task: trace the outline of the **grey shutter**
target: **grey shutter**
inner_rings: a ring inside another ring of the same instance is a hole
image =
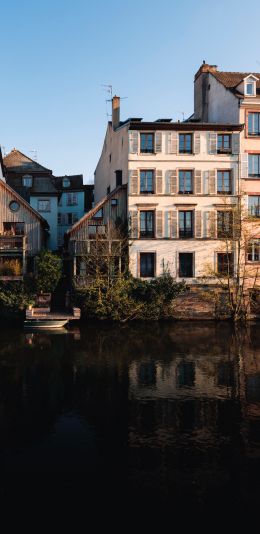
[[[169,195],[170,193],[170,171],[166,171],[165,174],[165,186],[164,191],[166,195]]]
[[[171,210],[170,213],[170,237],[172,238],[176,238],[178,237],[177,224],[177,210]]]
[[[237,194],[238,190],[238,168],[236,164],[235,166],[232,170],[231,168],[231,190],[233,195]]]
[[[177,154],[178,152],[178,133],[175,131],[168,133],[168,153],[171,154]]]
[[[165,211],[164,214],[164,236],[165,238],[169,238],[170,236],[170,219],[171,213],[169,211]]]
[[[217,152],[217,134],[214,132],[209,132],[209,138],[208,136],[209,144],[209,154],[216,154]]]
[[[236,133],[237,134],[232,134],[232,153],[235,154],[239,154],[240,152],[240,134]]]
[[[242,154],[241,155],[241,178],[248,178],[248,154],[246,153]]]
[[[134,210],[130,211],[130,222],[129,220],[130,228],[130,234],[131,238],[138,238],[138,212],[137,210]]]
[[[130,194],[139,194],[139,175],[138,170],[133,170],[129,172],[129,176],[130,188],[129,187]]]
[[[203,174],[203,193],[205,194],[209,194],[209,171],[204,171]]]
[[[200,170],[195,170],[194,187],[194,191],[196,195],[201,194],[202,192],[202,178],[201,174],[202,174]]]
[[[215,170],[211,170],[210,172],[209,170],[209,194],[211,195],[215,195],[216,193],[216,172]]]
[[[138,131],[129,131],[129,153],[138,153],[138,145],[139,135]]]
[[[170,175],[170,194],[173,195],[177,194],[177,170],[171,170],[173,171],[169,171]]]
[[[197,238],[201,238],[202,228],[202,212],[198,210],[199,211],[195,211],[195,237]]]
[[[208,212],[208,219],[207,232],[207,236],[213,238],[217,237],[216,236],[216,213],[215,211],[212,211]]]
[[[156,132],[155,135],[155,152],[158,153],[162,152],[162,132]]]
[[[156,237],[158,238],[162,238],[163,236],[163,222],[162,218],[163,216],[163,212],[161,211],[156,211]]]
[[[199,132],[195,132],[194,137],[194,154],[199,154],[200,152],[200,134]]]
[[[156,194],[162,194],[163,192],[163,180],[162,171],[160,170],[156,170]]]

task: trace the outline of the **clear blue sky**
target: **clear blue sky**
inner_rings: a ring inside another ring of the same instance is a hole
[[[259,33],[260,5],[259,0],[253,0],[248,4],[241,0],[220,0],[213,2],[202,0],[119,0],[34,0],[0,0],[1,81],[0,86],[0,143],[8,152],[13,146],[32,156],[31,150],[37,149],[39,162],[52,169],[55,175],[64,174],[83,173],[85,183],[92,181],[95,167],[99,157],[105,133],[107,120],[105,99],[110,97],[101,84],[112,84],[114,93],[127,98],[121,101],[121,119],[131,116],[152,120],[162,117],[182,119],[182,111],[187,119],[193,110],[193,82],[194,74],[204,59],[209,63],[218,65],[220,70],[247,71],[260,72],[260,42]]]

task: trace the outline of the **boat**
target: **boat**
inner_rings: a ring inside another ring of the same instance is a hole
[[[59,329],[64,327],[68,322],[72,320],[76,320],[80,319],[81,313],[80,308],[72,308],[72,313],[68,313],[66,312],[62,313],[50,312],[49,309],[43,308],[31,308],[26,309],[26,318],[24,321],[24,328],[37,329]]]

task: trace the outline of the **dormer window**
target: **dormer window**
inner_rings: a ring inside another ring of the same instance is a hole
[[[256,84],[257,78],[253,75],[251,75],[244,79],[244,95],[249,97],[253,97],[256,96]]]
[[[28,175],[24,175],[22,178],[22,182],[24,187],[32,187],[32,176]]]
[[[63,178],[63,182],[61,183],[63,183],[63,187],[66,188],[70,187],[70,180],[67,178]]]

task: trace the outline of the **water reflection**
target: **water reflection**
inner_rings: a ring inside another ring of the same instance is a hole
[[[219,507],[233,509],[240,505],[245,509],[257,504],[260,496],[258,480],[260,461],[260,338],[258,325],[251,325],[247,330],[235,332],[228,324],[182,324],[121,327],[108,325],[94,324],[64,333],[24,332],[5,329],[1,332],[0,351],[0,463],[1,473],[0,492],[5,500],[33,499],[36,490],[52,498],[54,494],[70,500],[74,498],[126,503],[144,508],[156,502],[156,508],[174,503],[178,510],[182,510],[188,507],[203,511]]]

